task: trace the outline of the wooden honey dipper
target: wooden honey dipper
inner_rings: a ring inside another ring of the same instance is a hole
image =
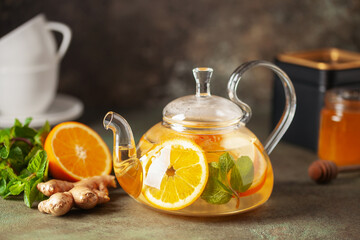
[[[328,183],[333,179],[337,178],[338,173],[353,172],[360,171],[360,165],[345,166],[339,167],[333,162],[328,160],[319,160],[315,161],[309,166],[308,171],[309,177],[313,180],[318,183]]]

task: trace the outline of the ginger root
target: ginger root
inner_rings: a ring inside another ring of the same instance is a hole
[[[116,188],[115,176],[105,175],[103,176],[96,176],[73,183],[54,179],[44,183],[39,183],[37,186],[38,190],[50,198],[39,203],[38,208],[40,212],[49,213],[55,216],[60,216],[66,214],[73,206],[85,209],[89,209],[94,207],[98,204],[106,203],[110,200],[107,187],[110,186]]]

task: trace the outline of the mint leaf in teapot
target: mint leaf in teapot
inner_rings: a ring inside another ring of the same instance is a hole
[[[219,179],[220,167],[218,163],[216,162],[213,162],[209,163],[209,176],[207,184],[201,196],[201,198],[205,200],[207,202],[213,204],[224,204],[230,201],[232,197],[232,191],[227,188]]]
[[[227,182],[227,175],[229,171],[233,168],[234,164],[234,160],[232,156],[227,152],[226,152],[219,157],[219,161],[220,177],[222,181]]]
[[[238,193],[244,192],[248,190],[252,184],[254,176],[254,168],[252,160],[247,156],[243,156],[235,160],[230,153],[226,152],[220,156],[218,162],[213,162],[209,163],[209,176],[207,184],[201,196],[201,198],[209,203],[214,204],[225,204],[229,202],[231,198],[235,197],[237,201],[236,206],[238,207],[240,203],[240,198]],[[230,171],[230,180],[229,182],[228,175]]]
[[[201,197],[209,203],[214,204],[223,204],[227,203],[231,200],[232,196],[232,192],[230,190],[230,192],[225,189],[224,186],[219,180],[215,179],[214,180],[211,184],[208,192],[204,193],[206,194]]]
[[[215,177],[217,178],[219,174],[219,164],[216,162],[213,162],[209,163],[209,176]]]
[[[242,156],[235,161],[235,164],[231,172],[230,181],[231,186],[235,191],[240,192],[244,192],[249,189],[253,181],[254,175],[254,168],[252,160],[247,156]]]

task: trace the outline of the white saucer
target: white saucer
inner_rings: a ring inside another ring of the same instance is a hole
[[[32,117],[32,120],[29,126],[34,128],[43,126],[46,120],[49,121],[50,125],[54,125],[64,121],[74,120],[81,116],[84,107],[82,102],[78,99],[71,96],[66,95],[62,94],[58,94],[54,100],[53,104],[49,108],[45,113],[37,114],[30,116],[5,116],[0,114],[0,128],[4,128],[13,126],[16,117],[23,123],[27,117]]]

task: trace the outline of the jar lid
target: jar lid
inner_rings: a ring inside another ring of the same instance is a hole
[[[210,90],[210,80],[213,72],[213,68],[194,68],[193,72],[196,83],[196,94],[188,96],[181,97],[170,102],[163,110],[163,120],[167,123],[181,125],[185,127],[199,128],[220,127],[224,127],[239,123],[241,118],[243,117],[243,112],[235,103],[227,99],[217,96],[211,95]]]
[[[334,108],[337,110],[353,110],[360,111],[360,87],[343,87],[341,88],[335,88],[327,91],[325,97],[325,103],[327,107]]]

